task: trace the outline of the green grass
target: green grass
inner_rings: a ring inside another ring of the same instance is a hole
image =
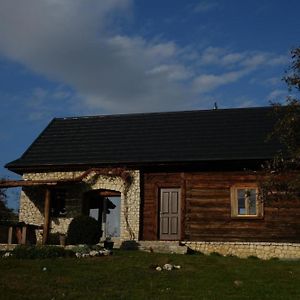
[[[0,260],[0,299],[107,299],[228,299],[300,299],[300,261],[278,261],[274,260],[266,261],[251,259],[240,259],[233,257],[227,257],[196,255],[169,255],[139,252],[135,251],[116,251],[113,256],[83,259],[67,258],[36,260],[20,260],[12,258]],[[181,265],[180,270],[158,272],[153,269],[153,265],[162,265],[166,263]],[[43,267],[47,267],[47,271],[43,271]]]

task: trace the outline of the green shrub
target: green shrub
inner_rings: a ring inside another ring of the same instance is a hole
[[[60,234],[57,232],[53,233],[49,233],[48,242],[49,245],[60,245]]]
[[[91,248],[87,245],[79,245],[81,246],[77,245],[79,246],[75,246],[71,248],[71,251],[75,253],[84,254],[86,254],[90,252],[91,250]]]
[[[259,260],[259,258],[258,257],[254,255],[251,255],[247,257],[248,259]]]
[[[102,234],[101,227],[100,223],[93,218],[88,216],[81,216],[74,218],[71,222],[68,229],[67,238],[67,243],[75,245],[76,244],[86,244],[90,245],[98,243]]]
[[[54,246],[34,246],[18,245],[12,252],[12,253],[15,258],[22,259],[37,259],[52,258],[63,257],[72,256],[73,252],[63,249],[65,248]]]
[[[219,257],[224,256],[218,252],[212,252],[208,255],[213,256],[215,256]]]

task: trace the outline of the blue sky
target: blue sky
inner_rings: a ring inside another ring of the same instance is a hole
[[[0,0],[0,146],[0,176],[17,177],[3,168],[4,164],[19,157],[53,117],[134,112],[183,110],[212,108],[215,101],[220,108],[258,106],[268,105],[270,100],[275,101],[284,100],[287,90],[281,79],[289,64],[289,51],[300,44],[300,2],[296,0],[279,1],[199,0],[135,0]],[[14,199],[9,204],[15,206]]]

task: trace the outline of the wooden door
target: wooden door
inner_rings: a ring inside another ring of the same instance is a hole
[[[161,240],[180,240],[180,189],[170,188],[162,188],[160,191],[160,233],[159,235]]]

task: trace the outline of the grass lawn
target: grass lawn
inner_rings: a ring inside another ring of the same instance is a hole
[[[254,259],[240,259],[233,257],[205,256],[201,255],[179,255],[146,253],[135,251],[115,251],[113,256],[82,259],[64,258],[37,260],[0,259],[0,299],[122,299],[240,299],[300,299],[300,261],[265,261]],[[165,271],[159,272],[153,269],[153,265],[162,265],[166,263],[181,265],[181,270]],[[47,270],[43,271],[44,266]]]

